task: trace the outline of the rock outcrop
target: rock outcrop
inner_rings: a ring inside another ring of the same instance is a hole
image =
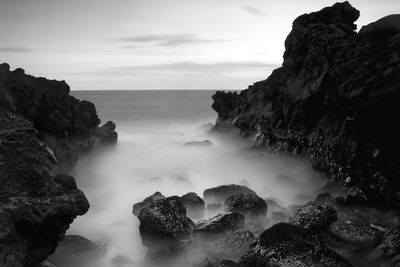
[[[185,207],[187,212],[187,216],[192,219],[200,219],[204,217],[205,209],[205,203],[203,199],[199,197],[196,193],[192,192],[186,194],[181,197],[182,202]]]
[[[134,204],[132,209],[132,213],[136,216],[138,217],[140,213],[140,211],[144,208],[146,208],[158,201],[165,198],[165,196],[161,194],[161,193],[157,191],[152,195],[146,198],[142,201]]]
[[[89,209],[89,204],[83,193],[78,189],[72,177],[67,175],[57,175],[52,172],[54,157],[51,151],[39,137],[38,133],[31,122],[18,115],[6,115],[0,118],[0,219],[0,258],[1,266],[10,267],[37,266],[49,256],[55,249],[58,241],[62,239],[71,222],[79,215],[83,215]]]
[[[249,194],[246,195],[242,194],[240,195],[234,195],[227,198],[224,204],[226,211],[231,212],[237,212],[245,216],[245,218],[251,220],[260,219],[264,218],[267,214],[268,207],[265,201],[261,198],[255,195]]]
[[[314,168],[327,174],[331,179],[345,184],[351,194],[357,194],[371,204],[400,211],[400,157],[400,128],[396,126],[400,119],[400,15],[390,16],[364,27],[357,34],[355,22],[360,13],[347,2],[335,4],[320,11],[300,16],[293,23],[292,30],[286,40],[283,65],[272,72],[268,79],[256,83],[238,94],[230,92],[217,92],[213,97],[214,102],[212,106],[218,115],[215,129],[227,129],[226,125],[239,129],[242,135],[251,141],[252,146],[307,157],[312,163]]]
[[[40,265],[55,249],[59,240],[63,239],[65,232],[76,217],[87,212],[89,204],[83,192],[77,188],[74,178],[66,173],[73,167],[78,159],[79,154],[92,148],[96,140],[95,133],[100,122],[93,103],[83,100],[79,100],[69,95],[69,86],[63,81],[48,80],[44,78],[37,78],[25,74],[24,70],[18,69],[11,71],[9,64],[0,64],[0,71],[0,231],[0,266],[35,267]]]

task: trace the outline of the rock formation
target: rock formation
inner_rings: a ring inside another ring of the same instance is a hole
[[[21,69],[10,71],[9,64],[0,64],[0,71],[0,218],[0,266],[27,267],[39,266],[55,249],[59,240],[63,239],[65,232],[76,217],[87,212],[89,204],[83,192],[78,189],[73,177],[64,173],[68,172],[75,164],[78,159],[79,154],[90,149],[96,141],[95,133],[100,122],[93,104],[85,100],[81,101],[69,95],[69,87],[65,82],[53,81],[28,75]],[[104,136],[113,135],[114,129]]]
[[[355,22],[360,13],[347,2],[335,4],[320,11],[300,16],[293,23],[292,30],[286,40],[283,65],[272,72],[268,79],[256,83],[238,94],[230,92],[217,92],[213,97],[214,102],[212,106],[218,115],[215,129],[237,128],[251,142],[252,146],[307,157],[312,163],[314,168],[327,174],[331,179],[343,184],[349,189],[349,193],[357,195],[371,204],[396,210],[400,209],[400,143],[400,128],[396,126],[400,120],[400,15],[392,15],[365,26],[357,34]]]

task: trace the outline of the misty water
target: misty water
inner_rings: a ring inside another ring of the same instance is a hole
[[[79,188],[83,190],[91,205],[88,213],[77,218],[66,234],[76,234],[107,245],[107,256],[102,260],[103,266],[110,266],[110,260],[117,256],[124,256],[137,264],[133,266],[142,266],[146,251],[142,244],[138,228],[140,222],[132,213],[132,205],[157,191],[167,196],[175,195],[179,196],[189,192],[196,192],[200,197],[205,189],[219,185],[246,183],[263,198],[277,198],[287,206],[293,204],[303,204],[308,201],[312,190],[322,184],[321,178],[315,175],[308,164],[299,160],[264,153],[246,152],[244,143],[237,140],[223,139],[207,133],[207,128],[204,124],[215,122],[216,114],[211,108],[213,91],[83,91],[71,93],[80,99],[86,99],[94,102],[103,123],[110,119],[117,124],[118,142],[116,146],[97,149],[82,157],[72,172],[77,181]],[[214,144],[209,147],[183,147],[186,142],[207,140]]]

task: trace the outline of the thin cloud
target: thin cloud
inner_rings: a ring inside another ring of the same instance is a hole
[[[248,13],[249,13],[253,15],[264,15],[264,13],[261,9],[251,6],[246,5],[248,6],[243,6],[242,9]]]
[[[201,38],[194,35],[188,34],[161,34],[159,35],[141,35],[117,39],[117,40],[125,42],[133,43],[137,44],[144,43],[152,43],[159,46],[176,46],[188,44],[205,43],[210,43],[221,42],[226,41],[221,39],[211,39]]]
[[[165,64],[143,65],[137,65],[120,67],[112,68],[115,70],[163,70],[181,72],[212,72],[216,71],[225,72],[230,72],[239,70],[260,69],[273,69],[279,67],[278,65],[274,64],[255,61],[233,62],[227,62],[205,63],[199,63],[193,62],[187,61],[189,62],[180,62]]]
[[[33,52],[33,50],[28,48],[20,47],[0,47],[0,52],[7,52],[14,53],[29,52]]]

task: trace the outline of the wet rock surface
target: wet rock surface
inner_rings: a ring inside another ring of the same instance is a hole
[[[251,220],[262,219],[266,217],[268,208],[266,202],[261,198],[255,195],[250,194],[246,195],[240,194],[242,195],[234,195],[229,197],[225,200],[224,205],[226,211],[231,212],[237,212],[245,216],[245,218]]]
[[[214,203],[218,204],[222,204],[229,197],[234,195],[245,194],[250,194],[257,195],[254,191],[245,186],[239,185],[231,184],[229,185],[223,185],[212,188],[206,189],[203,193],[203,198],[206,203],[214,204]]]
[[[212,106],[218,114],[215,129],[227,129],[226,125],[236,128],[250,141],[252,147],[307,157],[316,170],[326,173],[331,180],[341,182],[349,192],[362,196],[368,204],[399,211],[400,199],[400,184],[397,178],[400,173],[399,155],[400,150],[399,131],[392,123],[400,118],[399,102],[400,98],[400,38],[398,27],[400,19],[398,15],[390,16],[366,26],[358,34],[354,23],[361,14],[346,1],[297,18],[293,23],[292,30],[286,40],[283,66],[272,72],[268,79],[255,83],[239,93],[225,92],[217,92],[213,97],[214,102]]]
[[[325,247],[320,238],[314,231],[290,224],[279,223],[264,231],[258,239],[251,245],[249,250],[240,259],[239,263],[243,266],[251,266],[255,267],[260,266],[331,266],[351,266],[348,262],[337,254]]]
[[[165,198],[161,193],[157,191],[152,195],[144,199],[142,202],[136,203],[133,205],[132,212],[134,215],[138,217],[140,213],[141,210],[148,207],[156,202]]]
[[[105,255],[108,249],[104,245],[93,242],[81,236],[73,235],[67,235],[63,240],[59,242],[55,253],[50,256],[48,260],[53,264],[58,267],[71,267],[69,266],[81,267],[88,266],[90,262],[93,266],[97,260],[98,264]]]
[[[322,230],[326,230],[331,224],[337,220],[337,213],[335,209],[325,204],[310,204],[312,205],[307,205],[299,209],[293,217],[289,219],[289,222],[294,225],[300,226],[307,229],[316,230],[314,231]]]
[[[218,235],[206,244],[210,255],[216,255],[219,257],[223,257],[237,260],[248,250],[249,246],[255,239],[254,235],[250,231],[243,229],[236,230],[230,230]]]
[[[234,213],[223,214],[219,214],[213,217],[207,219],[201,220],[196,224],[195,233],[206,236],[211,235],[219,234],[229,230],[234,230],[239,229],[244,227],[244,223],[245,219],[243,215],[239,213],[233,212]]]
[[[192,192],[186,194],[181,197],[182,202],[186,209],[188,217],[194,219],[200,219],[204,217],[205,209],[205,203],[203,199],[199,197],[196,193]]]

